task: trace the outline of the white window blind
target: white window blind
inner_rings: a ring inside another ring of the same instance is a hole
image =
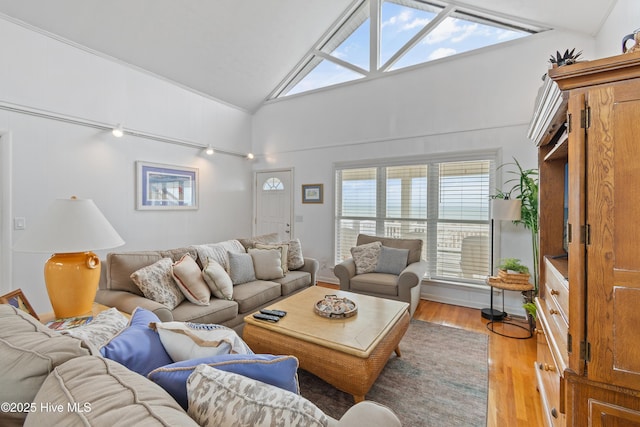
[[[424,240],[422,257],[429,263],[429,278],[437,280],[483,283],[489,272],[489,197],[494,180],[495,154],[487,155],[471,154],[466,158],[451,160],[442,159],[417,161],[413,158],[410,162],[392,161],[384,165],[361,166],[337,165],[335,171],[336,205],[335,218],[335,263],[351,257],[350,251],[360,233],[385,237],[406,238],[416,238]]]

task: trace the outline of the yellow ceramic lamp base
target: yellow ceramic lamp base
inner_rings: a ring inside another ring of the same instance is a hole
[[[45,263],[44,273],[47,290],[56,318],[62,318],[78,316],[91,312],[98,286],[100,275],[100,259],[92,252],[81,252],[77,253],[69,253],[55,254]]]

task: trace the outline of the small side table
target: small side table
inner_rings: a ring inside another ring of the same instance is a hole
[[[80,316],[93,316],[94,318],[101,312],[111,308],[111,307],[95,302],[94,301],[91,312],[81,314]],[[51,321],[56,319],[54,312],[46,312],[38,315],[40,319],[41,323],[45,324]],[[120,312],[128,318],[130,318],[130,314],[122,312]]]
[[[520,339],[527,339],[533,337],[533,332],[531,329],[515,323],[503,320],[506,316],[505,312],[501,318],[490,319],[491,321],[486,324],[487,329],[493,333],[509,338]],[[530,292],[534,289],[533,285],[527,282],[516,283],[512,282],[507,282],[495,277],[489,277],[486,282],[491,286],[499,289],[506,290],[524,292]],[[495,330],[494,327],[495,323],[500,323],[513,326],[527,331],[528,335],[524,336],[517,336],[504,334]],[[493,299],[491,302],[491,309],[493,312]]]

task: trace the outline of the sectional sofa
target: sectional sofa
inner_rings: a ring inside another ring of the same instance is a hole
[[[216,243],[197,245],[166,250],[114,252],[108,254],[103,264],[96,301],[107,306],[114,307],[123,312],[130,313],[137,307],[142,307],[154,313],[163,321],[184,321],[224,325],[241,333],[244,323],[243,318],[247,315],[279,300],[316,284],[316,275],[319,265],[317,260],[303,257],[299,241],[286,242],[289,250],[287,255],[281,255],[292,261],[298,256],[297,262],[290,263],[293,268],[286,272],[283,277],[264,280],[256,278],[240,284],[234,284],[232,299],[223,299],[212,296],[206,305],[200,305],[186,299],[173,308],[146,297],[130,276],[135,272],[169,257],[174,264],[187,254],[194,259],[202,270],[209,259],[213,258],[228,271],[230,267],[229,262],[229,254],[246,254],[258,247],[276,247],[281,244],[274,233],[245,239],[237,239]]]

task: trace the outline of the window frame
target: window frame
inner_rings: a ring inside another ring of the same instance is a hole
[[[339,224],[342,219],[354,219],[348,216],[343,216],[340,211],[342,200],[342,177],[338,177],[338,172],[349,169],[384,168],[397,166],[430,165],[470,161],[489,161],[489,175],[488,190],[490,195],[498,178],[497,164],[501,161],[501,149],[489,149],[487,150],[475,150],[452,153],[393,158],[338,162],[333,163],[333,180],[335,188],[334,197],[333,222],[333,248],[334,264],[342,262],[338,240],[342,237],[339,233]],[[398,220],[409,220],[424,221],[426,230],[425,236],[432,236],[436,238],[424,239],[423,252],[422,258],[430,264],[423,281],[451,284],[455,286],[486,286],[485,279],[460,277],[456,278],[440,276],[433,273],[438,271],[438,249],[437,228],[442,223],[469,224],[482,224],[487,226],[487,234],[491,233],[490,218],[490,213],[488,209],[486,219],[480,220],[442,219],[438,217],[439,203],[432,203],[440,197],[439,186],[439,171],[430,166],[427,171],[427,219],[402,218]],[[385,219],[380,213],[380,208],[376,207],[376,217],[371,219],[375,221],[376,235],[380,235],[382,229],[379,223],[384,223]],[[376,176],[377,185],[384,183],[384,188],[382,192],[386,192],[386,176]],[[380,195],[381,191],[376,191],[377,206],[381,205]],[[491,260],[487,258],[487,266]]]

